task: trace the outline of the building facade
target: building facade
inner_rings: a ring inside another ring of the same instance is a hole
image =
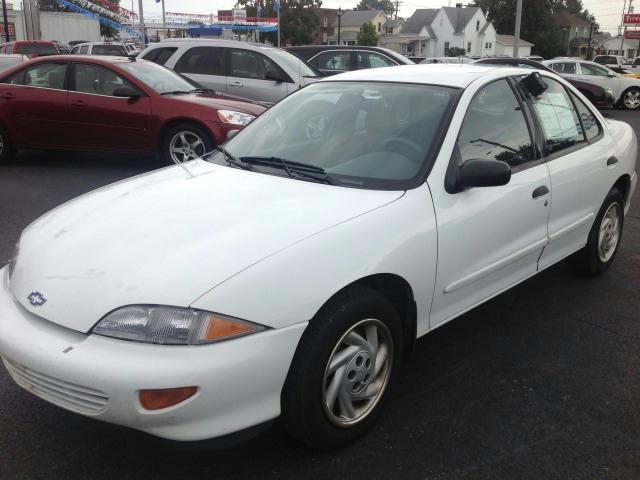
[[[515,43],[515,37],[512,35],[500,35],[496,35],[495,56],[512,56],[513,54]],[[523,57],[530,56],[533,44],[521,38],[518,43],[518,56]]]
[[[349,10],[343,12],[339,19],[336,12],[335,21],[333,25],[333,34],[327,36],[327,43],[330,45],[357,45],[357,36],[363,24],[371,23],[379,36],[384,34],[384,27],[390,18],[382,11],[376,10]]]

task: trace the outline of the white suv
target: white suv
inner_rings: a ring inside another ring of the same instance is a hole
[[[71,51],[70,54],[93,55],[127,56],[130,55],[124,44],[115,42],[87,42],[76,45]]]
[[[140,58],[158,63],[190,78],[203,86],[228,95],[268,104],[273,104],[300,88],[317,80],[320,75],[296,56],[286,51],[260,44],[253,44],[227,40],[187,39],[172,39],[151,45],[140,54]]]

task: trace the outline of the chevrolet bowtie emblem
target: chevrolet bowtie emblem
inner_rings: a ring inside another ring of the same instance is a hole
[[[31,292],[28,297],[27,297],[31,305],[38,307],[38,306],[42,306],[47,300],[42,293],[35,291],[36,292]]]

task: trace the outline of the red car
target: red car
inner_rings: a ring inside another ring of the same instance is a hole
[[[22,54],[32,58],[43,56],[56,55],[60,53],[59,49],[55,43],[51,41],[38,41],[28,40],[26,41],[16,41],[8,42],[0,46],[0,53],[7,54]]]
[[[50,56],[29,61],[3,72],[0,81],[0,162],[10,159],[17,150],[35,148],[132,151],[137,152],[158,152],[166,164],[178,163],[200,157],[225,141],[230,131],[240,129],[266,109],[259,105],[222,97],[167,69],[152,62],[121,57],[73,56]]]

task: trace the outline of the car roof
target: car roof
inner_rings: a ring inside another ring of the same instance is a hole
[[[278,48],[260,43],[243,42],[232,40],[199,38],[172,38],[155,43],[149,44],[148,48],[153,48],[166,45],[179,44],[193,44],[194,46],[211,44],[212,45],[228,46],[231,47],[237,46],[250,47],[253,49],[272,50],[279,50]]]
[[[320,80],[321,82],[328,81],[370,81],[426,84],[465,88],[477,79],[496,71],[506,75],[530,74],[532,70],[523,68],[470,64],[464,64],[427,64],[405,65],[382,68],[360,70],[348,72]]]
[[[83,61],[87,62],[107,65],[109,64],[126,63],[130,63],[134,61],[131,58],[123,56],[97,55],[49,55],[51,56],[39,57],[30,60],[30,63],[46,63],[58,61]],[[137,62],[148,62],[144,60],[134,60]]]

